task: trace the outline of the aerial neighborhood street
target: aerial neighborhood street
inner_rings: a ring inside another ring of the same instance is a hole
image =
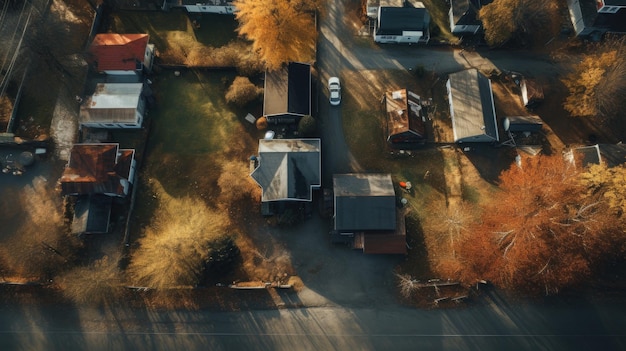
[[[0,79],[0,350],[626,350],[626,158],[624,114],[626,87],[626,0],[560,0],[555,2],[508,0],[203,0],[0,0],[0,53],[4,58]]]

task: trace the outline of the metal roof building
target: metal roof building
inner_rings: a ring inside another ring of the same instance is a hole
[[[497,142],[499,139],[492,89],[490,80],[475,69],[471,69],[451,74],[446,84],[448,93],[448,97],[454,137],[454,142]]]

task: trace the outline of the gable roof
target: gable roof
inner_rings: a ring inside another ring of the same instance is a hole
[[[124,196],[128,193],[129,181],[134,155],[134,149],[119,149],[119,144],[113,143],[99,143],[97,144],[76,144],[72,147],[68,164],[63,173],[60,180],[63,195],[77,194],[81,195],[96,194],[108,194]]]
[[[415,31],[428,32],[430,21],[429,11],[424,8],[404,7],[380,7],[379,12],[378,27],[376,31],[376,35],[402,35],[403,31]]]
[[[298,201],[312,201],[312,189],[321,187],[321,139],[275,139],[269,140],[263,139],[259,140],[258,165],[250,175],[262,187],[262,202],[287,200]]]
[[[425,125],[420,115],[421,107],[419,96],[405,89],[393,91],[386,91],[385,98],[388,126],[388,132],[390,136],[406,132],[410,132],[421,137],[425,137]]]
[[[454,141],[472,141],[468,138],[474,138],[478,141],[485,141],[489,140],[498,141],[499,138],[491,85],[491,81],[475,69],[469,69],[449,75],[450,105],[453,128]]]
[[[143,83],[98,83],[95,91],[93,95],[87,98],[80,108],[80,121],[83,123],[93,122],[112,123],[132,123],[137,121],[137,109],[140,103],[141,95],[143,87]]]
[[[356,231],[365,230],[380,231],[396,229],[396,200],[391,175],[387,174],[338,174],[333,176],[335,222],[334,229],[341,231],[349,230]]]
[[[311,114],[311,68],[309,64],[304,63],[290,62],[287,66],[275,71],[266,71],[265,75],[264,90],[264,98],[263,115],[268,116],[286,114],[293,114],[302,116]]]
[[[90,60],[95,66],[98,71],[119,70],[127,71],[141,69],[141,64],[144,60],[145,53],[149,40],[149,34],[125,34],[106,33],[102,34],[97,34],[94,38],[89,48]]]

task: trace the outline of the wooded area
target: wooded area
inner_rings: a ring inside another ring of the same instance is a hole
[[[480,280],[490,281],[499,286],[517,291],[551,294],[557,293],[563,288],[573,286],[586,280],[605,262],[621,254],[625,244],[623,211],[615,210],[624,204],[610,201],[623,193],[626,182],[623,177],[609,178],[610,170],[583,172],[560,155],[531,157],[523,159],[521,167],[514,165],[500,175],[499,190],[484,207],[479,222],[468,226],[461,239],[455,242],[455,250],[459,265],[450,264],[446,267],[448,276],[458,277],[469,286]],[[624,170],[617,170],[621,175]]]

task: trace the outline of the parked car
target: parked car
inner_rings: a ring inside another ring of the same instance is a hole
[[[334,106],[338,106],[340,104],[341,100],[341,88],[340,81],[338,77],[331,77],[328,81],[328,87],[330,95],[329,98],[330,104]]]

